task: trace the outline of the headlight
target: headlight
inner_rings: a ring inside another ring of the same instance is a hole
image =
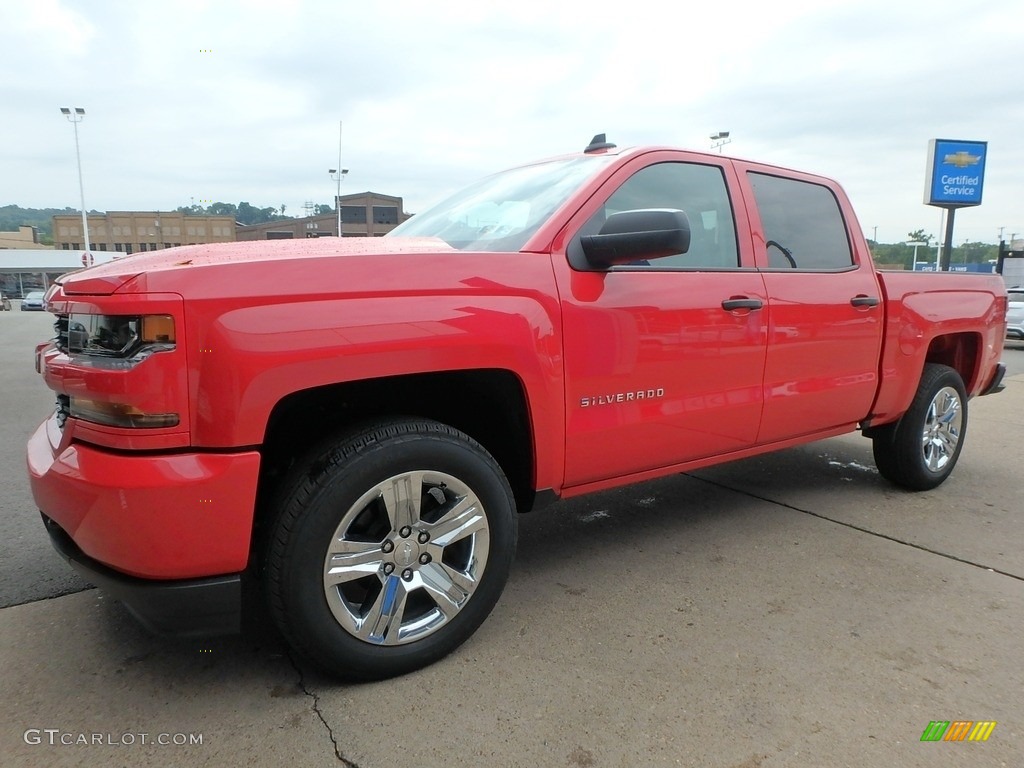
[[[84,314],[73,314],[68,318],[67,347],[69,353],[118,358],[131,358],[143,353],[174,349],[175,343],[174,319],[169,315],[119,316]]]
[[[72,356],[76,363],[83,368],[123,373],[127,376],[154,353],[174,350],[176,342],[174,319],[169,315],[122,315],[72,314],[68,316],[59,316],[56,324],[58,348]],[[180,416],[164,399],[145,389],[128,389],[110,392],[109,398],[97,398],[79,394],[70,394],[68,411],[70,416],[97,424],[123,428],[163,428],[179,426]]]

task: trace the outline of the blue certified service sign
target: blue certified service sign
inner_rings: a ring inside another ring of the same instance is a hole
[[[929,151],[925,191],[925,204],[949,207],[972,206],[981,204],[987,151],[987,142],[934,139],[929,142]]]

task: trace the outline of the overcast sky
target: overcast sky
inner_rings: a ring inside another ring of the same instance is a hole
[[[939,235],[941,210],[922,204],[927,145],[932,137],[989,142],[983,205],[957,212],[955,243],[1024,235],[1024,2],[1005,0],[970,3],[941,0],[774,0],[770,2],[622,2],[439,0],[433,2],[320,0],[229,1],[5,0],[0,5],[0,203],[34,207],[80,206],[73,131],[58,107],[84,107],[88,114],[79,126],[86,206],[98,210],[168,210],[192,202],[243,201],[301,216],[303,202],[331,203],[335,188],[326,171],[338,163],[339,121],[343,121],[343,192],[372,191],[404,197],[407,211],[418,212],[481,175],[535,159],[581,149],[596,132],[621,146],[657,144],[709,151],[712,132],[731,131],[727,154],[833,176],[848,190],[867,236],[895,243],[917,228]]]

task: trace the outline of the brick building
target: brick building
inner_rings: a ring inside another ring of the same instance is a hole
[[[0,249],[22,249],[26,250],[35,249],[52,249],[52,246],[45,245],[38,242],[38,232],[36,228],[32,226],[20,225],[18,232],[8,231],[0,231]]]
[[[390,231],[412,216],[403,211],[403,198],[369,192],[341,196],[342,233],[346,237],[367,237],[380,236]],[[236,232],[236,240],[257,240],[290,239],[337,236],[337,212],[296,219],[286,219],[248,226],[239,226]]]
[[[111,211],[104,214],[88,214],[90,242],[93,251],[108,251],[128,254],[145,251],[152,251],[183,245],[234,241],[236,225],[233,216],[196,216],[175,212],[145,211]],[[60,250],[81,250],[85,247],[80,214],[53,215],[53,234],[54,248]]]

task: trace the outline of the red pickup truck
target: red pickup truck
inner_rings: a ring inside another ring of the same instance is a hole
[[[201,245],[140,254],[68,275],[48,293],[46,308],[56,316],[57,337],[37,348],[35,365],[57,397],[56,411],[29,440],[28,466],[35,500],[56,547],[86,578],[118,597],[151,629],[184,634],[238,630],[245,595],[260,595],[293,648],[340,677],[371,679],[405,673],[442,658],[472,634],[496,604],[509,572],[517,539],[516,515],[548,502],[859,430],[871,439],[882,476],[909,489],[930,489],[948,478],[964,445],[969,398],[1000,390],[1007,295],[998,275],[878,273],[843,189],[829,179],[728,157],[666,148],[617,149],[599,135],[584,152],[493,174],[381,238]]]

